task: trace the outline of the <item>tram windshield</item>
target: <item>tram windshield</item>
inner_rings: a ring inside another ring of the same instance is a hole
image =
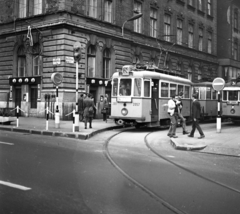
[[[237,101],[238,99],[238,91],[229,91],[228,94],[228,100],[231,101]]]
[[[132,79],[120,79],[119,91],[119,95],[122,96],[131,96],[132,86]]]

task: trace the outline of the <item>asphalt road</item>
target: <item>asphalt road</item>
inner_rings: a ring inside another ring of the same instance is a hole
[[[169,139],[164,131],[158,131],[149,135],[146,139],[155,153],[148,148],[144,139],[149,130],[133,130],[117,135],[109,141],[108,149],[112,159],[119,169],[110,162],[106,157],[104,147],[106,139],[117,132],[111,131],[100,134],[86,141],[65,138],[23,134],[10,132],[0,132],[0,213],[7,214],[59,213],[60,214],[73,213],[94,214],[100,213],[109,214],[156,214],[161,213],[165,214],[178,213],[204,214],[239,213],[240,207],[240,183],[239,178],[240,172],[239,159],[230,157],[199,154],[191,152],[174,150],[169,143]],[[126,175],[121,173],[120,168]],[[176,212],[171,208],[176,208]],[[150,196],[149,192],[154,194]]]

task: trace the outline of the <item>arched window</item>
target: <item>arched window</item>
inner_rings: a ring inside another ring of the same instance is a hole
[[[103,77],[106,78],[110,78],[110,72],[111,58],[111,54],[110,49],[106,48],[103,53]]]
[[[91,45],[88,47],[87,56],[87,76],[90,77],[95,77],[96,75],[96,50],[95,46]]]
[[[17,76],[20,77],[24,77],[26,74],[26,56],[24,51],[24,47],[22,46],[21,45],[18,49],[17,54]]]

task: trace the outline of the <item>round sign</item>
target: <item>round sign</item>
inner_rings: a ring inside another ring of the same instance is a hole
[[[60,73],[56,72],[57,73],[53,73],[51,76],[51,79],[54,85],[58,86],[59,85],[62,83],[63,77]]]
[[[214,90],[219,91],[220,91],[224,88],[225,84],[225,80],[221,78],[217,77],[219,78],[215,78],[213,81],[212,85]]]

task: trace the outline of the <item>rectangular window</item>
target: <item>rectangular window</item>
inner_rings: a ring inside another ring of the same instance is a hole
[[[131,96],[131,93],[132,89],[131,91],[132,85],[132,79],[122,79],[120,80],[119,95],[122,96]]]
[[[150,80],[144,80],[144,97],[150,97]]]
[[[169,41],[170,42],[171,25],[171,16],[167,14],[165,14],[164,17],[164,39],[165,41]]]
[[[194,30],[193,32],[194,26],[191,24],[189,24],[188,29],[188,47],[193,48],[193,42]]]
[[[33,76],[39,75],[39,56],[37,55],[38,56],[33,56]]]
[[[177,44],[182,45],[183,30],[183,21],[179,19],[177,21]]]
[[[26,12],[27,4],[27,0],[19,0],[19,18],[23,18],[26,17]]]
[[[177,89],[177,85],[175,84],[170,84],[170,97],[171,97],[176,94]]]
[[[109,22],[111,23],[112,21],[112,1],[108,0],[105,0],[104,5],[104,21]]]
[[[203,4],[202,0],[198,0],[198,9],[202,11],[203,11]]]
[[[134,32],[141,33],[142,33],[142,19],[141,17],[135,20],[134,21]],[[136,1],[134,3],[134,11],[137,11],[137,15],[139,13],[142,13],[142,4]],[[135,13],[134,15],[136,15]]]
[[[97,0],[88,0],[88,15],[94,18],[97,18]]]
[[[190,86],[185,86],[184,97],[186,98],[190,98]]]
[[[200,28],[199,31],[199,36],[198,47],[199,51],[203,51],[203,29]]]
[[[207,100],[211,100],[211,88],[210,87],[206,87],[206,98]]]
[[[181,92],[182,92],[184,96],[184,86],[182,85],[178,85],[178,92],[177,90],[178,94]]]
[[[208,0],[207,7],[207,13],[208,15],[212,15],[212,0]]]
[[[134,96],[138,96],[137,97],[141,96],[142,81],[143,80],[139,78],[135,78],[137,79],[134,79]]]
[[[213,53],[212,52],[212,33],[209,32],[208,35],[208,44],[207,49],[209,54]]]
[[[150,11],[150,36],[156,38],[157,32],[157,10],[153,8],[151,8]]]
[[[95,57],[88,57],[88,77],[95,77],[96,73],[95,75],[95,69],[96,71],[95,66]]]
[[[118,79],[114,78],[116,79],[113,79],[112,90],[112,96],[117,96],[118,86]]]
[[[234,44],[234,50],[233,57],[234,55],[234,60],[238,60],[238,43],[237,39],[235,39]]]
[[[163,82],[161,82],[161,97],[169,97],[169,93],[168,95],[169,89],[169,83]]]
[[[237,9],[234,13],[234,29],[237,30],[238,28],[238,13]]]
[[[33,11],[34,15],[41,14],[42,12],[42,0],[34,0],[34,3],[33,8],[34,6]]]
[[[25,76],[26,62],[26,58],[24,57],[19,56],[18,59],[18,77],[24,77]]]
[[[199,99],[202,100],[206,100],[206,92],[205,94],[206,91],[204,87],[200,87],[199,90]]]
[[[223,91],[223,96],[222,100],[227,101],[227,91]]]
[[[228,97],[229,95],[228,100],[231,101],[237,101],[238,99],[238,91],[229,91],[228,94],[229,92]]]

